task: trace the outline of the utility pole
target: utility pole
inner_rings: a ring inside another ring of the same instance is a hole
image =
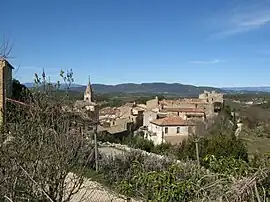
[[[97,130],[98,122],[95,123],[94,133],[94,137],[95,151],[95,163],[96,171],[97,173],[99,169],[98,168],[98,152],[97,137]]]
[[[6,126],[7,122],[7,101],[6,97],[8,97],[6,95],[7,91],[6,93],[6,88],[4,85],[4,91],[3,95],[4,99],[3,97],[4,101],[3,99],[4,103],[4,105],[2,106],[4,106],[2,110],[3,112],[2,116],[3,114],[3,126],[5,133],[7,128]]]
[[[164,127],[162,127],[162,145],[164,142],[164,129],[163,131]]]
[[[196,150],[196,155],[198,168],[200,165],[199,152],[199,147],[198,142],[199,144],[199,140],[197,137],[195,140]]]

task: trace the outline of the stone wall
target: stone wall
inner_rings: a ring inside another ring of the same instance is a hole
[[[206,91],[203,91],[205,92],[199,95],[199,99],[205,100],[206,102],[210,103],[219,102],[223,103],[224,99],[223,101],[223,95],[222,93],[218,93],[214,91],[210,92]]]
[[[100,142],[98,143],[99,147],[104,147],[115,148],[121,150],[125,152],[137,152],[150,157],[150,158],[163,159],[171,159],[168,156],[162,155],[157,154],[144,151],[144,150],[132,148],[126,145],[117,144],[115,143],[104,142]],[[192,164],[194,163],[195,165],[195,162],[191,161],[184,162],[179,160],[174,159],[175,163],[182,165],[186,165],[192,163]]]
[[[5,60],[0,58],[0,114],[1,112],[0,119],[0,124],[2,124],[4,120],[3,112],[6,110],[5,102],[5,98],[8,97],[10,97],[12,93],[12,68],[9,63]]]
[[[146,104],[147,110],[150,110],[158,107],[159,103],[158,102],[158,98],[156,97],[157,98],[147,101]]]

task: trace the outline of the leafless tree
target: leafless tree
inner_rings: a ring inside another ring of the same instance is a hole
[[[13,47],[13,43],[10,42],[10,40],[4,37],[3,41],[0,44],[0,58],[2,58],[7,59],[11,57],[11,55]]]
[[[8,114],[8,120],[6,130],[1,133],[0,152],[0,200],[19,201],[55,201],[64,202],[68,201],[80,190],[84,180],[83,175],[83,171],[85,166],[93,163],[94,158],[92,145],[86,141],[84,134],[80,132],[80,127],[87,124],[84,119],[79,119],[72,110],[68,112],[63,110],[63,106],[68,105],[62,98],[60,99],[50,96],[45,92],[33,91],[32,100],[24,103],[12,102],[10,110]]]

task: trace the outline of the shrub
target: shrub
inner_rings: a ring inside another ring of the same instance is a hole
[[[78,169],[78,165],[83,166],[87,165],[91,167],[93,160],[91,154],[93,150],[92,146],[86,143],[86,138],[79,131],[81,124],[85,125],[89,124],[89,120],[86,121],[77,116],[75,112],[68,112],[63,110],[63,106],[67,106],[72,109],[72,107],[66,99],[58,99],[38,90],[32,92],[31,102],[25,103],[21,103],[15,102],[9,103],[12,110],[7,112],[7,120],[5,130],[0,136],[0,201],[4,201],[7,199],[10,201],[53,201],[58,202],[65,201],[69,201],[74,194],[80,189],[83,182],[83,177]],[[75,180],[73,186],[68,185],[66,180]],[[76,169],[78,172],[74,175],[70,174]]]
[[[222,157],[232,157],[236,159],[241,159],[245,161],[248,161],[248,156],[247,149],[243,142],[239,139],[238,139],[233,135],[219,134],[215,134],[217,135],[211,135],[200,139],[198,145],[199,143],[199,152],[200,160],[202,161],[205,156],[208,155],[213,155],[217,157],[217,158]],[[195,160],[196,158],[196,150],[195,141],[194,137],[191,136],[180,145],[177,150],[177,155],[179,159],[183,159],[188,158]]]
[[[259,190],[263,190],[260,180],[266,178],[256,174],[256,178],[254,178],[253,174],[255,170],[250,169],[245,161],[239,160],[232,158],[222,158],[218,159],[214,158],[209,158],[211,170],[215,170],[218,174],[197,166],[193,161],[175,162],[167,158],[158,158],[155,154],[147,155],[143,155],[137,152],[131,152],[124,155],[120,155],[114,158],[109,158],[104,156],[100,164],[101,172],[105,178],[109,180],[111,185],[121,193],[129,196],[141,198],[148,201],[215,201],[223,199],[226,201],[232,201],[244,197],[243,200],[250,199],[255,195],[253,192],[253,185],[247,186],[250,180],[256,179]],[[240,195],[238,189],[242,190]]]
[[[131,135],[126,138],[124,138],[123,143],[124,144],[125,144],[133,148],[139,149],[149,152],[153,151],[154,147],[154,145],[153,141],[152,141],[145,139],[142,137],[138,135],[137,136]]]

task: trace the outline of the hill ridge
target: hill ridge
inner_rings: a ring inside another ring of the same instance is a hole
[[[101,84],[92,84],[93,91],[99,93],[142,93],[175,94],[185,96],[197,96],[205,90],[209,91],[224,92],[222,93],[227,92],[224,90],[219,88],[204,86],[197,86],[186,84],[176,83],[154,82],[145,82],[140,84],[136,83],[125,83],[113,85]],[[72,91],[80,92],[84,92],[86,85],[74,84],[70,87]],[[30,88],[34,86],[30,83],[23,84]],[[63,83],[61,88],[65,88]]]

